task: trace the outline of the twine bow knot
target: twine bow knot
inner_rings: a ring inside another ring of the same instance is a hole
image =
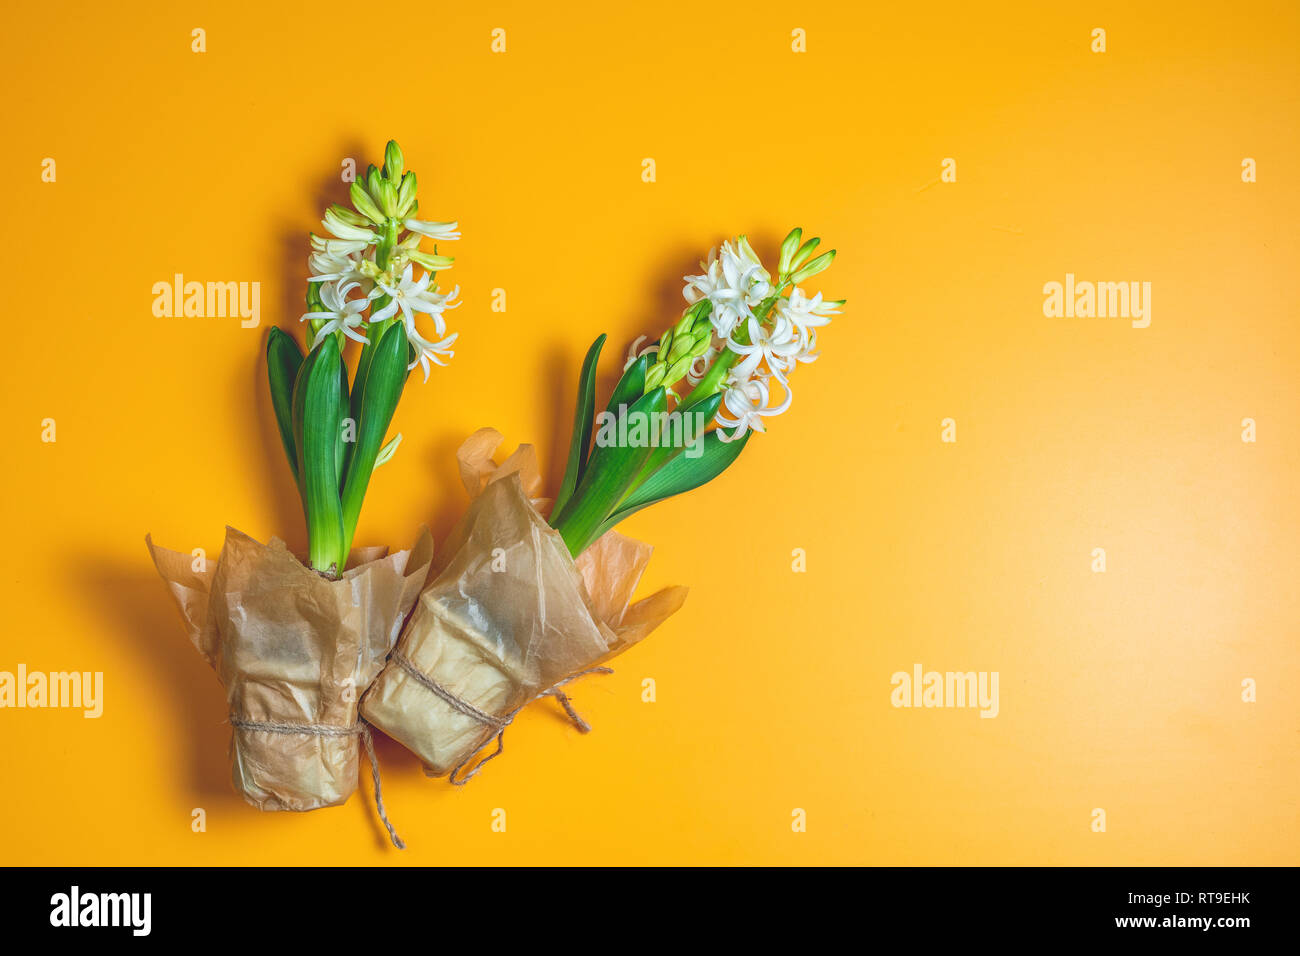
[[[535,701],[548,696],[558,701],[570,720],[579,732],[588,733],[592,728],[577,712],[568,696],[559,688],[573,681],[592,674],[613,674],[613,669],[602,666],[593,667],[570,675],[525,701],[513,710],[502,716],[489,714],[467,701],[455,695],[418,668],[398,650],[394,650],[389,658],[419,684],[437,696],[455,710],[493,729],[497,745],[496,750],[480,760],[462,777],[461,773],[492,741],[491,735],[466,755],[450,772],[448,779],[453,785],[463,786],[483,769],[485,764],[501,754],[504,749],[504,732],[522,710]]]

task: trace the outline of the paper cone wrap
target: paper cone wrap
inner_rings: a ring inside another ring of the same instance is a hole
[[[533,497],[541,483],[532,446],[522,446],[499,467],[490,458],[503,438],[490,428],[472,435],[459,452],[462,477],[474,500],[443,552],[446,562],[421,597],[392,658],[362,700],[361,716],[418,754],[430,775],[457,771],[497,735],[520,708],[544,692],[628,649],[683,605],[687,588],[672,586],[634,604],[629,602],[652,553],[650,546],[611,531],[574,562],[558,533],[548,525]]]
[[[196,572],[191,555],[170,551],[145,538],[158,570],[179,606],[194,646],[216,671],[226,690],[232,727],[231,759],[234,788],[258,809],[305,811],[344,803],[357,787],[359,748],[358,700],[382,666],[427,578],[433,555],[433,541],[426,530],[411,550],[388,554],[384,548],[358,549],[341,578],[331,580],[306,567],[278,538],[265,545],[229,527],[218,561]]]

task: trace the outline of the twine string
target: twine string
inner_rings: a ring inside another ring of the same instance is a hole
[[[399,650],[394,650],[389,658],[420,685],[441,699],[456,711],[481,723],[495,731],[457,763],[448,776],[449,782],[457,786],[463,786],[483,769],[484,765],[504,752],[504,732],[515,718],[526,706],[543,697],[552,697],[559,703],[577,730],[586,734],[592,729],[589,723],[578,714],[569,697],[559,688],[582,677],[594,674],[613,674],[613,669],[602,666],[596,666],[570,675],[525,701],[509,713],[499,717],[489,714],[448,690],[419,669]],[[466,773],[461,773],[493,740],[494,735],[497,746],[493,752],[480,760]]]
[[[232,715],[229,719],[231,726],[241,729],[280,734],[300,734],[322,737],[341,737],[360,736],[368,757],[371,769],[377,813],[387,831],[394,846],[399,849],[405,849],[406,845],[399,836],[389,819],[384,805],[378,759],[373,744],[373,738],[369,724],[362,720],[350,727],[341,727],[332,725],[291,722],[249,720]]]

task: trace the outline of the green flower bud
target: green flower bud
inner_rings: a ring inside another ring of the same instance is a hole
[[[387,143],[385,154],[384,174],[391,181],[395,181],[402,175],[404,164],[404,159],[401,149],[395,140],[391,140]]]
[[[754,262],[760,261],[749,244],[746,235],[741,235],[737,237],[737,245],[742,254]]]
[[[662,335],[658,343],[658,356],[665,356],[667,352],[672,346],[674,338],[674,332],[671,328]]]
[[[387,218],[395,218],[398,207],[398,192],[393,183],[387,180],[381,180],[379,184],[379,194],[378,199],[380,207]]]
[[[665,380],[670,383],[674,383],[680,380],[686,373],[689,369],[693,361],[693,357],[689,354],[680,357],[670,365],[664,376]]]
[[[398,194],[398,204],[397,215],[402,218],[409,218],[409,207],[414,203],[417,187],[416,175],[414,171],[409,171],[402,177],[401,184]]]
[[[781,246],[778,274],[785,275],[789,273],[794,255],[799,245],[802,234],[801,228],[795,227],[785,238]]]
[[[796,285],[823,271],[832,264],[836,251],[833,250],[818,256],[791,276],[791,282]]]
[[[690,357],[694,344],[694,339],[689,336],[679,336],[674,338],[672,346],[666,356],[665,360],[673,363],[684,356]]]
[[[647,393],[659,386],[664,379],[667,369],[667,365],[661,362],[659,362],[649,368],[646,374],[645,385],[645,392]]]
[[[713,331],[711,325],[706,325],[706,327],[696,330],[692,352],[695,357],[699,357],[703,355],[711,345],[713,336]]]
[[[795,254],[788,267],[792,270],[798,269],[813,253],[821,242],[820,237],[814,237],[802,245]]]
[[[359,227],[369,227],[371,224],[366,218],[353,210],[338,204],[333,204],[330,208],[334,215],[343,222],[348,225]]]
[[[691,309],[687,311],[673,328],[674,335],[678,337],[688,334],[695,324],[695,318],[691,313]]]
[[[366,179],[366,188],[372,198],[378,203],[380,193],[380,184],[383,180],[379,170],[373,164],[368,167]]]
[[[385,217],[368,194],[357,182],[353,182],[350,187],[350,196],[353,204],[358,212],[375,224],[382,224]]]
[[[416,251],[411,251],[407,255],[410,260],[415,262],[431,272],[436,272],[450,268],[454,262],[454,258]]]

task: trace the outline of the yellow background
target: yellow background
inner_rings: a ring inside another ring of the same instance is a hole
[[[633,4],[11,3],[1,37],[5,307],[0,670],[103,670],[106,712],[0,710],[0,858],[7,863],[1297,863],[1298,599],[1296,240],[1300,15],[1291,3],[934,5]],[[463,790],[423,778],[415,759],[388,739],[379,743],[390,813],[412,849],[388,848],[365,790],[344,807],[305,815],[258,814],[229,789],[222,690],[187,641],[142,542],[217,553],[224,525],[305,545],[304,527],[269,411],[261,353],[269,324],[299,328],[308,231],[343,192],[340,160],[376,161],[391,135],[419,174],[425,217],[459,219],[457,357],[425,385],[413,378],[397,416],[407,441],[370,487],[357,542],[408,546],[420,522],[445,535],[464,505],[452,454],[465,435],[484,423],[538,447],[553,485],[559,479],[578,362],[595,334],[610,332],[609,364],[636,334],[654,334],[681,309],[680,278],[714,242],[744,231],[767,259],[795,223],[839,249],[836,267],[812,284],[850,303],[824,334],[822,360],[795,376],[795,403],[717,483],[636,516],[623,529],[658,546],[646,585],[691,584],[684,612],[574,696],[596,731],[583,738],[540,703],[508,732],[506,754]],[[890,707],[890,674],[924,668],[1000,672],[1001,715]],[[1153,323],[1043,317],[1042,285],[1069,272],[1082,279],[1151,281]],[[153,317],[151,286],[179,272],[191,280],[260,281],[263,322]],[[957,183],[936,184],[944,157],[957,160]],[[1242,158],[1258,160],[1258,183],[1241,182]],[[1107,29],[1107,52],[1090,52],[1092,28]],[[190,832],[193,807],[207,809],[207,832]],[[191,53],[192,28],[207,30],[207,53]],[[1258,681],[1258,703],[1241,702],[1242,679]],[[489,51],[494,27],[507,30],[507,53]],[[42,158],[57,160],[57,182],[40,182]],[[807,54],[791,52],[791,29],[807,31]],[[57,420],[57,443],[41,443],[42,419]],[[1091,832],[1092,808],[1106,809],[1107,833]],[[1245,417],[1258,421],[1258,442],[1240,440]],[[494,288],[507,290],[507,312],[489,310]],[[657,681],[658,702],[640,701],[645,677]],[[792,573],[792,549],[806,550],[807,573]],[[807,811],[807,833],[791,832],[793,809]],[[645,157],[657,161],[657,183],[641,182]],[[493,809],[507,810],[507,832],[491,831]],[[939,441],[949,416],[959,441]]]

